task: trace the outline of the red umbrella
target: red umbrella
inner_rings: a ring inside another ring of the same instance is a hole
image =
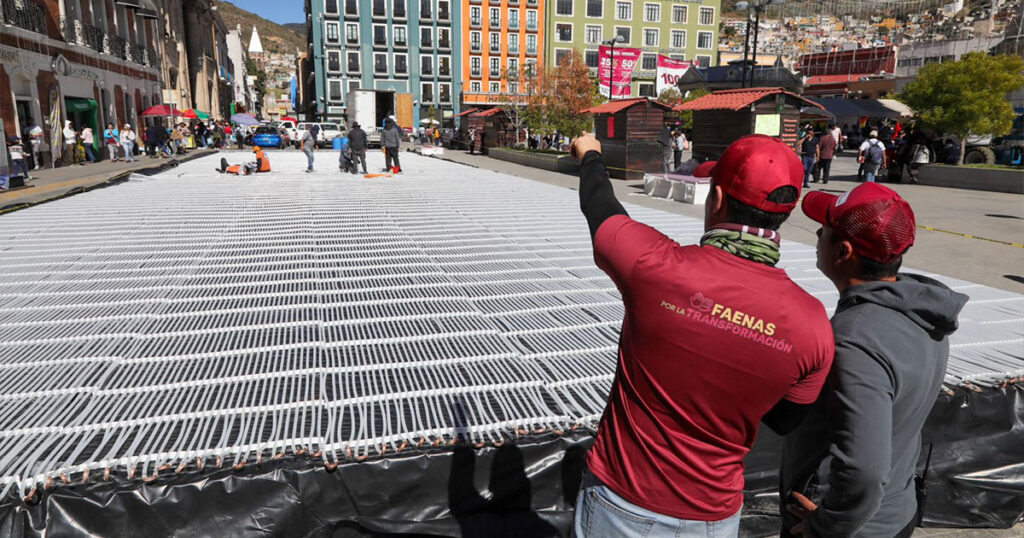
[[[157,117],[164,116],[168,116],[172,115],[172,107],[165,105],[155,105],[143,111],[141,115],[143,117],[149,117],[153,116]],[[173,109],[173,116],[181,116],[182,112],[177,109]]]
[[[194,119],[198,119],[198,117],[196,113],[193,109],[186,109],[181,115],[185,118]]]

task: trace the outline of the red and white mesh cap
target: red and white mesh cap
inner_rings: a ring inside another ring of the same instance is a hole
[[[796,206],[796,199],[790,203],[779,203],[768,200],[769,193],[781,187],[791,186],[797,189],[798,195],[802,186],[804,171],[802,163],[795,151],[780,140],[766,135],[747,135],[729,145],[718,160],[706,162],[697,167],[693,174],[696,177],[712,177],[714,181],[725,193],[746,205],[771,213],[790,213]]]
[[[809,193],[803,199],[802,210],[812,220],[832,228],[852,245],[857,254],[883,264],[892,263],[903,254],[914,244],[916,232],[915,216],[909,204],[891,189],[877,183],[865,183],[841,195],[834,195],[818,191]]]

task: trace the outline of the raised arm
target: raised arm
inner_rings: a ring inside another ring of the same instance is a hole
[[[579,189],[581,209],[587,220],[592,238],[596,235],[598,228],[609,218],[616,215],[628,215],[622,205],[615,197],[613,188],[608,176],[599,141],[589,134],[585,134],[573,140],[570,149],[571,155],[581,160],[580,185]]]

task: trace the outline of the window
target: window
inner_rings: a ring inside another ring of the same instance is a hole
[[[438,18],[442,20],[450,20],[450,13],[449,8],[450,4],[449,0],[438,0]]]
[[[339,42],[339,27],[338,23],[326,23],[326,35],[327,41],[331,43],[335,43]]]
[[[670,59],[677,61],[685,61],[685,56],[680,54],[670,54]]]
[[[525,65],[524,72],[528,74],[533,74],[537,73],[537,59],[525,59]]]
[[[439,75],[442,77],[451,77],[451,62],[450,57],[443,56],[438,58],[439,70]]]
[[[432,29],[428,27],[426,28],[421,28],[421,33],[420,44],[422,48],[428,48],[428,49],[433,47],[432,38]]]
[[[335,102],[342,101],[342,82],[339,80],[329,80],[329,100]]]
[[[602,40],[602,26],[598,25],[587,25],[585,29],[585,42],[588,43],[599,44]]]
[[[654,47],[658,46],[659,36],[659,30],[655,29],[644,29],[643,33],[644,37],[644,45],[647,46]]]
[[[556,41],[565,42],[572,42],[572,24],[566,23],[559,23],[555,25]]]
[[[482,25],[482,20],[481,7],[477,6],[471,6],[470,11],[470,26],[478,27]]]
[[[639,95],[642,97],[656,97],[655,90],[656,88],[654,84],[639,84]]]
[[[500,83],[498,82],[490,82],[489,87],[489,91],[492,93],[499,93],[500,91]]]
[[[421,102],[428,103],[434,102],[433,83],[422,83],[421,86]]]
[[[533,55],[537,55],[537,36],[533,34],[529,34],[526,36],[527,44],[527,54]]]
[[[510,82],[508,85],[508,93],[512,94],[514,95],[519,93],[519,88],[518,83],[514,82]]]
[[[470,32],[470,44],[472,52],[480,52],[481,48],[481,32]]]
[[[520,23],[520,11],[517,9],[510,9],[508,15],[508,26],[510,30],[518,30]]]
[[[339,51],[328,51],[328,71],[338,72],[341,71],[341,60],[340,62],[341,55]]]
[[[385,0],[373,0],[372,9],[372,13],[374,17],[386,17],[386,7]]]
[[[616,1],[616,20],[624,20],[628,21],[632,19],[632,3],[625,1]]]
[[[429,76],[433,74],[433,68],[432,70],[433,62],[433,58],[430,56],[421,56],[421,66],[420,70],[422,75]]]
[[[644,17],[645,22],[660,22],[660,5],[656,4],[647,3],[645,4]]]
[[[360,73],[360,53],[356,51],[351,51],[347,53],[347,71],[350,73]]]
[[[489,33],[490,52],[495,53],[500,52],[500,34],[496,32]]]
[[[393,39],[395,47],[407,47],[407,36],[406,34],[407,30],[405,26],[393,26]]]
[[[432,18],[431,4],[430,0],[421,0],[420,5],[420,19],[428,20]]]
[[[387,43],[386,25],[373,25],[373,44],[376,46],[385,46]]]
[[[688,19],[688,13],[687,6],[672,6],[672,22],[676,24],[686,24]]]
[[[349,85],[349,92],[360,89],[361,85],[359,80],[350,80]]]
[[[527,10],[527,31],[536,31],[538,23],[537,22],[537,12],[534,10]]]
[[[446,49],[450,48],[450,29],[446,28],[438,28],[438,44],[440,48],[444,48]]]
[[[482,87],[480,82],[478,81],[473,81],[470,86],[471,88],[471,92],[476,93],[480,93]]]
[[[603,16],[603,0],[587,0],[586,17],[592,17],[599,18]]]
[[[712,32],[698,32],[697,49],[712,49],[713,34]]]
[[[519,50],[519,35],[514,33],[508,35],[508,53],[518,54]]]
[[[560,66],[568,62],[569,58],[571,55],[571,49],[555,49],[555,65]]]
[[[556,0],[556,14],[558,15],[573,16],[573,0]]]
[[[496,57],[491,57],[489,60],[489,78],[500,78],[500,58]]]
[[[396,74],[407,74],[408,72],[407,58],[406,54],[394,54],[394,70]]]
[[[358,0],[345,0],[345,11],[346,15],[358,15],[358,4],[359,4]]]
[[[713,7],[700,7],[699,12],[699,24],[704,25],[712,25],[714,22],[714,16],[715,12]]]
[[[711,56],[707,55],[697,55],[694,60],[698,67],[705,68],[710,67]]]
[[[622,44],[629,44],[630,40],[631,28],[627,27],[616,27],[615,32],[617,37],[622,37]]]
[[[350,44],[359,44],[359,25],[354,23],[347,23],[346,26],[346,42]]]
[[[518,77],[519,67],[518,58],[509,58],[508,61],[507,76],[510,80],[514,80]]]
[[[481,77],[481,58],[475,56],[470,58],[471,76],[476,77]]]
[[[440,98],[441,103],[451,103],[451,83],[439,83],[440,92],[439,90]]]
[[[406,10],[406,5],[405,0],[393,0],[392,7],[392,16],[395,18],[399,18],[403,19],[407,17]]]
[[[388,73],[388,63],[387,54],[383,53],[374,53],[374,69],[375,73]]]
[[[657,55],[653,54],[642,54],[641,59],[641,69],[646,70],[657,70]]]
[[[686,35],[686,31],[675,30],[671,30],[671,48],[685,48]]]
[[[501,8],[490,8],[489,15],[489,26],[493,29],[500,29],[501,25]]]
[[[325,0],[325,12],[331,14],[338,14],[338,4],[337,0]]]
[[[598,51],[594,50],[585,50],[585,62],[588,67],[594,68],[598,68],[599,56]]]

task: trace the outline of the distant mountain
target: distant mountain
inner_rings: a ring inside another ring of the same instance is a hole
[[[227,1],[219,0],[215,4],[230,31],[240,24],[242,37],[243,47],[247,48],[249,44],[253,26],[257,28],[265,51],[272,53],[286,53],[295,54],[297,50],[306,50],[305,28],[304,24],[296,23],[282,26],[241,8]]]

